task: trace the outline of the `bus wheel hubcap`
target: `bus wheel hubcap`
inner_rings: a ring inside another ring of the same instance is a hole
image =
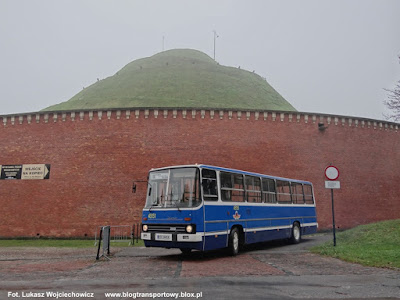
[[[239,240],[238,235],[235,231],[233,238],[233,246],[235,250],[238,249],[239,244]]]
[[[294,226],[293,235],[294,233],[294,237],[297,241],[300,237],[300,231],[298,226]]]

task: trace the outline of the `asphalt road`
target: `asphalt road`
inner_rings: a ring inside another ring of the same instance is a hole
[[[46,293],[51,291],[59,293],[60,299],[75,299],[67,296],[77,296],[77,293],[86,293],[94,299],[175,299],[175,295],[165,293],[177,293],[184,298],[215,299],[292,299],[300,298],[317,299],[364,299],[368,298],[389,299],[400,298],[400,271],[366,267],[312,254],[306,249],[332,237],[325,235],[315,235],[304,239],[303,243],[296,245],[287,245],[281,242],[267,243],[247,248],[235,257],[227,256],[224,251],[217,251],[204,254],[196,252],[188,256],[181,255],[179,250],[150,248],[111,248],[113,255],[110,260],[95,261],[96,249],[74,249],[0,248],[0,299],[52,299]],[[122,293],[112,298],[107,298],[105,293]],[[45,293],[43,298],[32,296],[43,296],[39,293]],[[148,293],[139,295],[135,293]]]

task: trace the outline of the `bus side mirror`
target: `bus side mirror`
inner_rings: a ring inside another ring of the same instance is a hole
[[[136,193],[136,186],[135,182],[133,182],[132,191],[132,193]]]

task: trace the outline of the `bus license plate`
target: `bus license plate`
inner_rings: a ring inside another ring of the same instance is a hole
[[[172,241],[172,234],[162,234],[158,233],[156,234],[155,235],[155,240],[162,241]]]

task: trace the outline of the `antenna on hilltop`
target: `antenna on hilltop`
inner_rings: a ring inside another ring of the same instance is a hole
[[[216,51],[216,38],[220,37],[218,36],[216,31],[214,30],[213,29],[214,37],[214,62],[216,58],[216,53],[215,55]]]
[[[164,51],[165,40],[165,36],[163,36],[162,39],[162,51]]]

